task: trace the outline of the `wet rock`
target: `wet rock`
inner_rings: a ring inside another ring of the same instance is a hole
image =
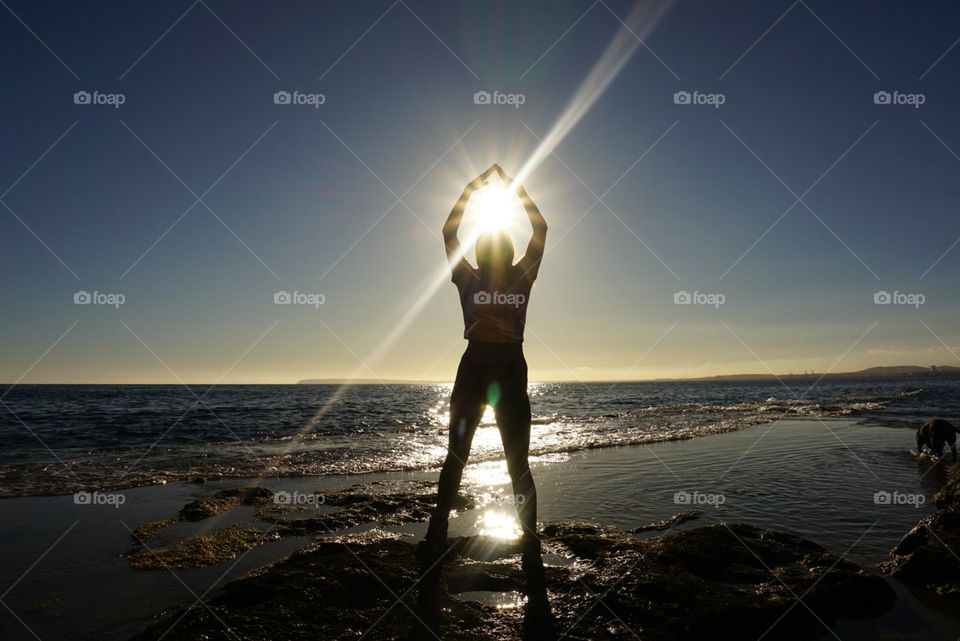
[[[943,488],[935,495],[935,503],[939,510],[956,510],[960,509],[960,464],[955,463],[951,467],[947,482]]]
[[[239,554],[259,545],[279,539],[278,535],[255,528],[238,524],[212,532],[189,537],[167,547],[149,547],[145,545],[136,548],[128,554],[129,561],[133,569],[142,570],[153,570],[207,567],[236,559]]]
[[[369,639],[400,639],[406,636],[416,591],[407,591],[419,577],[410,544],[394,539],[383,539],[367,543],[323,541],[267,569],[228,584],[222,592],[208,602],[211,611],[228,623],[234,634],[243,639],[311,640],[320,639],[357,639],[373,627]],[[188,613],[164,638],[173,640],[194,639],[225,640],[234,638],[212,614],[202,607]],[[486,616],[482,608],[447,597],[444,604],[451,608],[451,624],[481,627]],[[169,621],[163,621],[144,632],[138,639],[159,639],[182,612],[175,612]],[[404,595],[404,606],[396,603]]]
[[[955,611],[960,604],[960,560],[956,557],[960,549],[960,464],[954,464],[950,470],[947,484],[934,496],[938,511],[922,520],[908,532],[892,551],[887,561],[879,565],[882,571],[913,587],[925,592],[922,596],[931,596],[940,601],[932,605],[942,605]]]
[[[205,567],[233,560],[236,555],[253,547],[285,537],[298,536],[326,536],[345,529],[369,524],[394,525],[422,521],[428,518],[435,502],[434,484],[424,482],[393,483],[373,482],[365,485],[352,486],[325,494],[315,494],[318,500],[313,506],[291,505],[275,503],[273,491],[262,487],[229,488],[185,505],[177,517],[142,524],[133,530],[130,551],[126,554],[133,569],[144,570]],[[149,543],[157,539],[173,524],[188,521],[194,522],[220,515],[242,505],[255,505],[254,519],[259,525],[237,525],[190,537],[164,547],[155,547]],[[457,509],[470,509],[477,505],[473,496],[460,496],[457,502]]]
[[[164,548],[156,548],[152,555],[148,544],[159,537],[172,525],[186,521],[198,521],[222,514],[237,506],[262,504],[272,499],[273,494],[269,489],[261,487],[241,487],[222,490],[211,496],[186,504],[176,517],[158,520],[139,525],[131,531],[132,546],[127,555],[134,569],[156,569],[163,566],[163,562],[170,562],[172,567],[200,567],[232,558],[226,550],[232,549],[240,551],[267,541],[266,536],[258,540],[252,530],[245,535],[240,535],[236,529],[229,528],[209,535],[205,538],[193,537]],[[239,541],[246,541],[250,543],[249,547],[244,547]]]
[[[617,617],[631,628],[657,631],[651,638],[676,639],[703,638],[722,628],[731,638],[756,638],[780,620],[767,636],[776,638],[789,629],[807,625],[815,631],[820,625],[805,606],[796,604],[796,595],[804,595],[803,602],[828,624],[841,616],[848,618],[879,616],[893,605],[896,596],[883,579],[869,574],[851,562],[841,560],[818,545],[791,534],[764,530],[745,525],[712,525],[643,540],[626,537],[615,529],[580,523],[568,523],[546,528],[544,533],[555,538],[578,557],[592,560],[577,579],[596,594],[605,594],[604,607],[594,608],[576,627],[584,637],[600,634],[604,625]],[[569,600],[582,602],[583,596],[575,584]]]
[[[896,596],[885,581],[797,536],[740,525],[712,525],[642,540],[623,530],[569,521],[544,528],[544,548],[573,559],[566,567],[521,565],[516,545],[475,537],[454,540],[446,561],[425,574],[415,563],[413,545],[398,537],[365,533],[324,539],[282,561],[228,584],[205,608],[178,611],[136,637],[138,641],[241,638],[272,640],[441,638],[462,640],[536,638],[552,638],[549,630],[567,631],[567,639],[642,639],[656,641],[710,638],[720,629],[730,638],[781,638],[807,625],[814,631],[825,632],[810,612],[828,624],[839,618],[878,616],[891,607]],[[529,595],[522,608],[500,609],[454,596],[477,591],[519,591]],[[410,635],[425,626],[434,632]]]
[[[273,491],[263,487],[238,487],[221,490],[212,496],[197,500],[187,504],[180,512],[180,516],[189,521],[196,521],[218,515],[240,505],[259,505],[273,501]]]
[[[671,529],[683,523],[698,519],[704,514],[699,510],[688,510],[650,524],[633,529],[633,533],[640,533],[655,530],[661,531]]]
[[[181,521],[179,517],[148,522],[137,527],[131,532],[135,543],[144,544],[149,542],[159,537],[169,526]]]
[[[338,530],[370,523],[382,525],[398,525],[428,520],[436,501],[435,484],[424,482],[410,482],[401,484],[382,482],[373,482],[368,484],[352,486],[323,494],[322,511],[315,508],[291,509],[287,506],[270,505],[257,510],[256,517],[275,524],[275,531],[284,536],[324,535]],[[476,508],[477,502],[474,496],[460,495],[455,504],[456,509],[462,510]],[[318,512],[315,516],[302,517],[303,512]],[[295,513],[298,518],[286,518]]]

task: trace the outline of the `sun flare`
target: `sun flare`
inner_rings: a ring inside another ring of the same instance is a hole
[[[510,215],[516,198],[503,184],[493,183],[487,185],[476,192],[473,197],[476,201],[474,205],[478,219],[477,224],[484,232],[505,230],[508,226],[511,219]]]
[[[523,230],[524,215],[522,205],[516,191],[511,189],[502,181],[492,180],[476,191],[472,196],[467,205],[462,226],[465,231],[464,237],[468,245],[483,233],[501,231],[518,236]]]

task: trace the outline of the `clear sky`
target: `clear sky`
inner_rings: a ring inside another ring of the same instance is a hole
[[[0,166],[0,382],[284,382],[327,377],[451,380],[463,345],[461,316],[453,284],[425,291],[445,261],[438,231],[464,183],[495,160],[516,173],[561,115],[636,4],[620,1],[468,2],[393,0],[266,4],[261,2],[78,3],[7,0],[0,12],[0,56],[4,89]],[[677,0],[577,124],[523,183],[550,223],[546,256],[530,302],[526,347],[532,379],[637,379],[753,372],[847,371],[881,364],[959,365],[958,295],[960,174],[959,7],[944,2],[728,2]],[[273,304],[278,290],[324,296],[319,306]],[[123,294],[123,305],[74,304],[75,293]],[[723,304],[674,304],[677,292],[707,294],[723,294]],[[274,104],[278,91],[307,95],[322,94],[323,104]],[[522,96],[523,104],[474,104],[478,91]],[[390,344],[383,343],[420,298],[425,301]],[[900,294],[891,305],[873,303],[880,291]],[[74,104],[77,91],[108,104]],[[676,92],[697,100],[723,104],[676,104]]]

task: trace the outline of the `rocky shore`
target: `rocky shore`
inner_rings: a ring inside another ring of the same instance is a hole
[[[960,464],[954,463],[950,470],[947,482],[934,497],[937,512],[923,519],[905,535],[891,553],[889,559],[879,566],[885,573],[910,586],[920,598],[941,609],[947,608],[955,612],[960,611],[960,539]]]
[[[544,563],[523,563],[515,543],[483,537],[457,537],[441,564],[418,566],[412,537],[384,528],[423,520],[429,510],[431,487],[427,484],[355,486],[324,496],[323,509],[278,505],[263,487],[224,491],[185,508],[177,518],[138,527],[129,556],[133,568],[158,570],[170,562],[182,568],[208,565],[277,537],[311,535],[313,542],[291,556],[230,583],[202,604],[162,614],[137,640],[302,639],[548,639],[563,636],[570,639],[699,639],[723,629],[728,638],[783,638],[806,629],[815,635],[838,619],[878,617],[894,605],[895,593],[885,580],[801,537],[740,524],[714,523],[644,538],[621,529],[573,520],[549,525],[543,530]],[[229,526],[167,546],[154,546],[172,522],[209,518],[238,505],[255,505],[255,517],[251,526]],[[697,516],[687,513],[670,522],[653,524],[653,529],[667,529]],[[374,528],[346,533],[343,529],[372,523]],[[466,496],[462,508],[474,501]]]

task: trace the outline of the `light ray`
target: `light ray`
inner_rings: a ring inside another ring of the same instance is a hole
[[[564,139],[602,95],[642,43],[642,39],[649,35],[673,3],[673,0],[641,0],[622,23],[614,37],[573,96],[570,102],[538,146],[516,174],[511,185],[493,190],[488,194],[496,212],[492,220],[510,227],[512,223],[505,220],[507,199],[514,194],[517,186],[530,176]],[[406,331],[441,287],[449,280],[449,265],[444,266],[428,276],[417,289],[420,293],[394,325],[384,338],[355,372],[354,376],[376,364]],[[485,228],[485,224],[475,224],[472,229],[464,229],[460,248],[450,260],[454,265],[468,254]],[[344,393],[345,385],[339,388],[304,427],[301,433],[311,430]],[[480,205],[487,209],[481,197]],[[478,190],[476,197],[484,190]]]
[[[649,35],[672,4],[674,0],[641,0],[634,8],[600,58],[583,81],[567,107],[537,148],[514,177],[514,184],[520,184],[547,158],[598,100],[642,43],[642,39]]]

